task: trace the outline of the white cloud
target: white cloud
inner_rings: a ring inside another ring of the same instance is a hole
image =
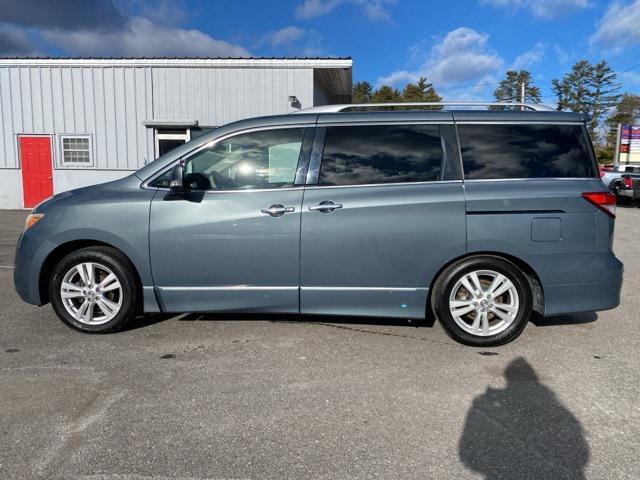
[[[568,63],[569,62],[571,58],[571,54],[564,49],[558,45],[554,45],[554,51],[558,59],[559,63],[564,65]]]
[[[330,13],[342,4],[350,3],[358,7],[365,16],[371,20],[388,21],[391,19],[388,7],[396,3],[396,0],[306,0],[297,6],[295,12],[297,17],[301,19],[312,19]]]
[[[503,67],[504,63],[502,59],[498,54],[488,47],[488,35],[466,27],[461,27],[451,31],[437,44],[432,47],[425,62],[415,71],[400,70],[379,78],[377,84],[397,85],[402,82],[413,81],[420,76],[424,76],[439,87],[444,87],[466,82],[480,82],[485,78],[494,74]],[[411,55],[416,55],[413,49]]]
[[[294,42],[300,40],[305,34],[305,30],[295,26],[289,26],[278,30],[269,32],[264,36],[264,40],[272,47],[289,46]]]
[[[278,30],[267,32],[260,40],[256,46],[266,45],[272,49],[276,49],[281,54],[307,56],[319,56],[323,54],[324,50],[324,46],[321,35],[314,30],[309,30],[294,26],[288,26]]]
[[[356,4],[359,5],[366,17],[371,20],[390,21],[391,17],[389,12],[388,7],[396,3],[396,0],[356,0]]]
[[[640,43],[640,0],[636,0],[625,4],[615,0],[608,8],[600,22],[598,23],[596,31],[590,38],[590,44],[593,46],[599,46],[617,53],[626,48]]]
[[[538,42],[533,48],[517,56],[510,68],[515,70],[526,69],[530,68],[533,65],[540,62],[543,59],[546,52],[546,46],[543,42]]]
[[[145,18],[133,17],[125,29],[116,31],[84,30],[75,31],[63,30],[45,30],[42,35],[45,40],[68,53],[76,55],[97,56],[199,56],[207,57],[222,56],[241,57],[250,56],[249,52],[241,46],[213,38],[207,34],[197,29],[185,29],[159,25]]]
[[[549,19],[561,16],[590,6],[590,0],[481,0],[481,3],[491,5],[495,7],[504,8],[514,11],[522,9],[528,9],[535,17],[543,19]]]
[[[8,57],[17,56],[34,56],[38,55],[38,51],[25,31],[12,25],[0,23],[0,55]]]
[[[345,0],[305,0],[304,2],[296,7],[296,17],[303,19],[309,19],[324,15],[329,13],[342,3]]]
[[[620,75],[621,78],[625,83],[633,85],[639,85],[640,87],[640,73],[632,72],[625,72]]]
[[[401,71],[396,71],[387,76],[382,76],[378,78],[377,83],[376,81],[377,86],[385,85],[394,86],[409,83],[416,81],[420,74],[416,72],[411,72],[404,70],[399,70]]]

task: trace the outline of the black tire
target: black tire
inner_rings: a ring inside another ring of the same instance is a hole
[[[487,255],[467,258],[453,264],[444,270],[438,278],[434,290],[432,298],[432,305],[434,312],[448,334],[457,341],[466,345],[487,347],[505,344],[513,340],[519,336],[530,319],[532,312],[532,294],[530,285],[524,273],[515,265],[511,262],[499,257]],[[457,283],[464,275],[477,270],[490,270],[501,274],[507,277],[515,287],[519,300],[518,310],[513,320],[506,329],[493,335],[479,336],[466,331],[457,324],[450,310],[449,301],[451,293]]]
[[[621,196],[619,191],[623,188],[623,184],[622,183],[618,181],[619,182],[614,182],[610,187],[611,192],[616,196],[616,204],[619,205],[628,205],[631,203],[630,199],[622,195]]]
[[[94,246],[80,249],[69,254],[59,261],[52,273],[49,283],[49,295],[54,311],[61,320],[69,326],[77,330],[88,333],[109,333],[121,330],[139,313],[140,300],[139,287],[137,283],[137,275],[129,260],[120,252],[114,248],[99,246]],[[73,317],[67,310],[63,303],[61,292],[61,286],[65,275],[74,267],[85,262],[100,264],[110,269],[120,283],[121,289],[118,293],[122,297],[119,311],[108,322],[94,325],[82,322]]]

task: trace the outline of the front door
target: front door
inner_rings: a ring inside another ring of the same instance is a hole
[[[50,136],[19,136],[19,147],[23,184],[24,208],[32,208],[40,202],[53,194],[53,184],[51,150]]]
[[[302,148],[305,128],[286,128],[245,133],[212,143],[184,160],[184,182],[190,191],[174,199],[166,190],[160,189],[153,199],[151,208],[150,253],[154,284],[164,310],[169,312],[206,311],[298,312],[300,226],[303,186],[296,186],[296,173],[299,159],[305,161]]]
[[[445,140],[454,129],[451,125],[418,124],[400,125],[327,126],[317,186],[307,186],[303,205],[301,239],[301,313],[318,314],[343,314],[413,318],[425,317],[430,283],[437,271],[447,262],[466,253],[465,207],[463,186],[458,174],[450,173],[445,161],[459,162],[455,150],[448,147]],[[441,129],[448,129],[449,134],[441,136]],[[448,160],[445,151],[452,154]],[[316,158],[315,146],[312,158]]]

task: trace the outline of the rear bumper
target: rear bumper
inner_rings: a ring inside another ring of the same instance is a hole
[[[623,264],[612,253],[607,261],[599,262],[598,274],[603,281],[591,283],[572,283],[549,285],[544,285],[545,316],[584,312],[601,311],[616,308],[620,303],[620,294],[623,278]]]

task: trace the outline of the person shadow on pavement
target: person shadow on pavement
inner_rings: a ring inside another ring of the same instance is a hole
[[[467,415],[464,429],[459,444],[459,455],[465,467],[482,474],[486,480],[513,479],[584,479],[584,469],[589,459],[589,448],[580,422],[558,399],[553,391],[541,383],[535,371],[525,359],[521,357],[510,362],[504,373],[507,383],[504,389],[487,388],[486,392],[475,398]]]

